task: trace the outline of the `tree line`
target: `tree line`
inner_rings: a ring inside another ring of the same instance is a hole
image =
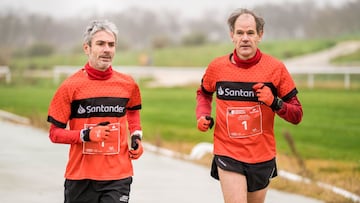
[[[1,55],[17,54],[21,55],[30,50],[42,48],[48,51],[73,51],[80,50],[84,28],[92,19],[108,19],[116,23],[119,29],[119,49],[160,48],[173,45],[194,45],[206,43],[230,42],[226,21],[229,14],[222,15],[215,11],[204,13],[202,17],[195,19],[186,19],[179,18],[177,12],[166,10],[159,12],[137,8],[132,8],[125,11],[114,13],[110,13],[105,16],[93,16],[85,18],[74,17],[62,19],[55,19],[51,17],[38,14],[32,14],[9,12],[0,14],[0,41]],[[353,0],[339,7],[325,6],[320,8],[307,1],[299,3],[269,4],[254,7],[253,10],[265,18],[265,39],[299,39],[332,38],[347,35],[356,35],[360,33],[360,0]]]

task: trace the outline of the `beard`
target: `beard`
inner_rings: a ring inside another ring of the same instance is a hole
[[[103,71],[110,67],[112,64],[112,57],[108,55],[104,56],[92,57],[89,61],[91,66],[96,69],[99,70]]]

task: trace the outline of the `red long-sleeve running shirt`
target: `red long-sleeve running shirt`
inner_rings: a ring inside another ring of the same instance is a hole
[[[136,130],[141,130],[139,111],[141,108],[141,99],[139,87],[131,77],[125,74],[113,71],[108,79],[101,80],[89,77],[85,69],[80,70],[65,80],[56,92],[50,104],[48,114],[48,120],[51,124],[49,136],[52,142],[59,143],[70,144],[69,158],[65,174],[65,178],[75,180],[85,179],[100,180],[113,180],[122,179],[133,175],[133,169],[129,154],[128,140],[129,134]],[[110,134],[107,140],[99,143],[95,142],[82,142],[79,130],[93,126],[104,121],[110,122]]]
[[[207,115],[211,115],[213,95],[216,92],[216,113],[214,135],[214,154],[219,155],[227,156],[246,163],[257,163],[267,161],[276,156],[276,146],[274,132],[274,118],[276,114],[290,123],[297,124],[301,121],[303,113],[301,104],[296,96],[298,92],[294,82],[283,63],[276,59],[266,54],[262,54],[260,60],[255,64],[250,67],[245,68],[241,68],[237,66],[230,61],[231,54],[217,58],[210,63],[202,79],[201,87],[197,91],[197,99],[196,114],[197,118]],[[282,108],[275,112],[268,106],[258,101],[254,91],[252,90],[253,85],[260,82],[270,87],[274,95],[280,98],[284,101]]]

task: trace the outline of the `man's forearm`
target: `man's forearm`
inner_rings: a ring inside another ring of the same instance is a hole
[[[281,109],[276,112],[280,117],[289,122],[293,124],[297,124],[301,122],[303,115],[302,107],[296,95],[289,100],[283,102],[283,105]]]

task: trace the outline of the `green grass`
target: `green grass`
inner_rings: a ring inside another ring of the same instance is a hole
[[[303,106],[304,114],[303,121],[297,126],[293,126],[280,119],[277,119],[276,128],[278,143],[278,147],[281,152],[290,153],[289,148],[282,138],[283,131],[290,131],[294,138],[299,152],[304,158],[338,160],[348,160],[360,162],[360,150],[359,146],[360,140],[360,121],[359,117],[360,107],[358,103],[360,100],[360,94],[358,90],[334,90],[324,89],[322,90],[302,90],[299,95],[301,101]]]
[[[296,147],[303,158],[310,159],[322,159],[337,160],[360,161],[360,150],[359,146],[360,140],[360,121],[359,117],[360,107],[357,103],[360,101],[360,93],[356,90],[309,90],[305,89],[300,91],[299,97],[302,103],[304,111],[303,122],[295,126],[277,118],[275,129],[279,152],[282,153],[290,153],[290,149],[282,135],[284,131],[288,131],[294,138]],[[174,88],[168,89],[164,88],[162,89],[143,89],[143,101],[144,107],[142,111],[144,130],[150,140],[155,139],[154,135],[161,135],[162,139],[169,141],[187,142],[194,143],[201,141],[212,141],[212,132],[202,133],[196,130],[195,107],[195,94],[196,88]]]
[[[46,116],[47,112],[46,112],[50,101],[55,90],[54,88],[46,88],[30,86],[11,86],[13,87],[5,86],[0,86],[0,93],[1,97],[0,102],[0,109],[18,114],[24,116],[30,117],[34,114],[38,114],[41,115]]]
[[[143,104],[142,117],[142,122],[146,136],[151,140],[156,139],[158,135],[163,139],[167,141],[188,142],[211,141],[211,136],[200,133],[196,130],[195,105],[195,97],[196,93],[194,88],[162,88],[150,89],[144,88],[142,91]]]
[[[278,149],[280,153],[290,153],[290,149],[282,135],[284,131],[288,131],[294,137],[296,146],[301,155],[307,159],[319,159],[360,161],[360,151],[358,145],[360,141],[360,120],[358,115],[360,107],[357,103],[360,101],[360,93],[356,90],[320,89],[313,90],[303,89],[299,94],[304,110],[304,117],[302,123],[297,126],[292,125],[277,118],[275,129]],[[168,142],[193,144],[203,141],[212,142],[212,132],[201,133],[196,129],[195,108],[195,92],[197,87],[175,88],[159,88],[153,89],[142,87],[143,108],[142,113],[142,122],[146,140],[154,143],[158,139]],[[54,65],[82,65],[87,58],[84,54],[79,53],[75,54],[55,55],[48,57],[26,58],[17,58],[11,61],[10,66],[11,70],[15,72],[13,85],[5,85],[4,81],[0,80],[0,108],[35,120],[34,124],[41,126],[47,126],[38,122],[46,122],[48,105],[57,87],[51,81],[36,78],[26,79],[15,73],[27,69],[49,69]],[[155,66],[205,66],[215,57],[229,53],[233,48],[233,44],[212,44],[196,47],[170,47],[152,51],[152,55]],[[282,59],[324,49],[333,45],[337,40],[299,40],[297,41],[275,41],[269,42],[265,41],[260,44],[261,51]],[[137,65],[139,56],[143,51],[125,51],[119,50],[113,64],[130,65]],[[321,83],[327,82],[326,76]],[[349,56],[357,59],[358,53],[355,53],[355,57]],[[352,80],[352,85],[356,84]]]
[[[167,47],[162,49],[158,49],[150,51],[132,50],[124,51],[119,49],[114,59],[113,63],[115,66],[122,65],[140,65],[139,59],[142,54],[147,53],[151,55],[154,66],[197,67],[205,67],[213,58],[227,54],[233,51],[234,47],[230,42],[225,44],[207,44],[200,46],[181,46]],[[317,51],[328,48],[336,44],[336,40],[293,40],[291,41],[265,41],[260,44],[260,49],[265,53],[271,54],[279,59],[283,59],[301,55],[307,53]],[[84,65],[86,58],[85,54],[81,53],[68,53],[66,54],[56,54],[44,57],[16,57],[9,60],[9,65],[12,71],[32,70],[37,69],[50,69],[56,65],[73,65],[80,66]]]
[[[263,52],[268,53],[280,59],[284,59],[299,56],[308,53],[316,52],[322,50],[327,49],[332,46],[336,45],[336,41],[332,40],[291,40],[285,41],[287,40],[283,40],[279,41],[271,41],[258,44],[260,48]]]
[[[290,149],[282,135],[284,131],[288,131],[294,138],[296,147],[303,158],[310,159],[340,160],[358,162],[360,161],[360,121],[359,117],[360,107],[358,103],[360,100],[360,94],[358,90],[319,89],[315,90],[304,89],[300,91],[299,97],[302,103],[304,111],[304,115],[303,120],[300,124],[295,126],[277,118],[275,129],[278,149],[280,153],[290,153]],[[144,135],[144,139],[149,142],[155,142],[159,138],[163,141],[177,143],[182,143],[195,144],[202,141],[212,142],[212,132],[201,133],[196,129],[195,108],[195,95],[196,87],[176,88],[156,88],[154,89],[142,87],[143,108],[141,112]],[[50,85],[50,88],[46,88],[42,85],[24,87],[20,86],[8,86],[0,85],[0,109],[6,110],[23,116],[32,117],[35,115],[45,122],[47,114],[48,105],[56,88]]]

